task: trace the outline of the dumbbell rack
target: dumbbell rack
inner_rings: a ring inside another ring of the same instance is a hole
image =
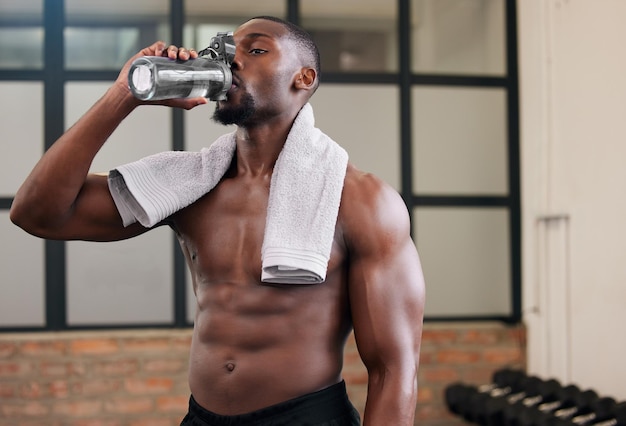
[[[591,389],[583,390],[572,384],[564,386],[556,379],[543,379],[536,376],[530,376],[519,370],[504,368],[493,373],[492,382],[477,386],[457,382],[446,387],[444,395],[447,407],[454,415],[461,417],[469,423],[487,426],[626,426],[626,401],[618,402],[613,398],[599,395]]]

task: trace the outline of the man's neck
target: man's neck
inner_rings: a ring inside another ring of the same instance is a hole
[[[284,120],[280,122],[275,122],[254,126],[238,127],[236,132],[237,154],[237,174],[250,174],[254,176],[266,174],[271,175],[274,165],[283,147],[293,123],[293,119],[290,121]]]

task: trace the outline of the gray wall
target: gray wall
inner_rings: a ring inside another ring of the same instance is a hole
[[[626,200],[626,170],[624,166],[626,131],[626,57],[623,53],[623,41],[626,36],[623,20],[626,15],[626,3],[621,0],[525,0],[519,2],[522,112],[521,121],[523,178],[524,282],[524,309],[528,332],[528,363],[530,371],[544,376],[551,375],[618,399],[626,399],[626,368],[623,363],[626,341],[623,325],[626,321]]]

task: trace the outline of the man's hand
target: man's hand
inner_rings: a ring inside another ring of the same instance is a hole
[[[158,41],[150,46],[143,49],[133,57],[129,59],[120,72],[116,81],[116,85],[119,89],[124,91],[135,100],[135,105],[163,105],[173,107],[182,108],[188,110],[200,105],[208,103],[207,99],[202,97],[153,101],[142,101],[135,99],[128,87],[128,72],[133,61],[138,58],[144,56],[158,56],[167,57],[173,60],[177,59],[184,61],[198,58],[198,53],[193,49],[189,49],[172,45],[168,46],[163,41]]]

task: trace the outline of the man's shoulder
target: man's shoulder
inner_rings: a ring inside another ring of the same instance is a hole
[[[368,204],[376,204],[383,198],[389,197],[393,198],[398,195],[397,191],[392,187],[374,174],[360,170],[350,162],[347,168],[344,183],[344,187],[342,197],[342,203],[346,202],[347,205],[354,204],[360,205],[361,203]]]
[[[397,190],[374,174],[362,171],[350,164],[347,169],[338,219],[345,233],[360,233],[366,230],[370,232],[388,232],[390,227],[394,228],[400,223],[405,223],[409,215],[405,204]]]

